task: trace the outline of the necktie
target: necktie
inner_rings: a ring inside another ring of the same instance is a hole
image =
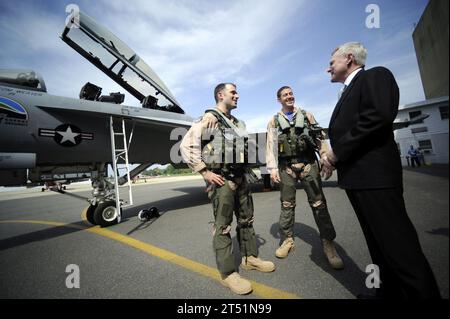
[[[339,100],[345,91],[347,87],[347,85],[344,85],[344,86],[340,91],[338,95]]]

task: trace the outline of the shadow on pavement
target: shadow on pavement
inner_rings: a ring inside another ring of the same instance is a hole
[[[365,281],[367,277],[367,274],[359,268],[359,267],[339,244],[336,240],[335,242],[335,246],[338,253],[341,257],[345,265],[344,270],[334,270],[329,264],[324,254],[321,241],[317,230],[307,225],[300,223],[295,223],[294,228],[294,237],[298,238],[302,241],[295,244],[301,249],[305,248],[302,242],[303,242],[311,246],[310,260],[313,262],[324,271],[328,273],[354,296],[361,294],[369,294],[372,292],[367,288],[365,286]],[[281,240],[279,232],[279,227],[278,223],[274,223],[271,227],[270,232],[276,238],[280,239],[280,243],[281,245]]]
[[[423,165],[419,167],[412,168],[407,166],[403,167],[403,170],[408,171],[424,174],[438,177],[449,178],[449,165],[447,164],[434,164],[430,166],[425,166]]]
[[[428,233],[434,235],[440,235],[444,236],[449,237],[449,228],[436,228],[438,229],[433,229],[429,231],[425,231]]]
[[[136,217],[140,210],[145,209],[152,207],[157,207],[161,215],[168,212],[179,209],[184,209],[201,205],[209,204],[210,202],[207,195],[204,190],[204,187],[184,187],[180,188],[174,188],[173,190],[185,193],[185,194],[150,202],[145,204],[124,209],[122,213],[124,220],[131,218]]]
[[[46,241],[44,240],[52,239],[87,229],[90,228],[82,222],[78,222],[59,226],[55,226],[41,230],[12,237],[0,240],[0,251],[6,250],[12,248],[24,245],[35,242]]]

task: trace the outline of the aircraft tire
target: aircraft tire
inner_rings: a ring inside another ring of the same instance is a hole
[[[95,210],[97,207],[97,205],[89,205],[89,206],[86,212],[86,217],[87,221],[93,225],[97,225],[94,219],[94,214]]]
[[[100,225],[102,227],[107,227],[113,225],[117,223],[117,216],[116,205],[115,201],[109,200],[98,204],[98,205],[94,211],[94,220],[96,224],[96,225]]]

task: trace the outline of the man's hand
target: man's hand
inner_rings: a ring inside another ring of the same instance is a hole
[[[327,180],[331,177],[333,173],[334,167],[338,159],[337,158],[332,149],[331,149],[321,157],[321,163],[322,167],[321,172],[321,176],[326,180]]]
[[[270,173],[271,180],[275,183],[279,183],[281,182],[278,169],[272,169]]]
[[[323,165],[330,167],[334,167],[338,159],[337,158],[332,149],[331,149],[323,155],[321,159]]]
[[[225,183],[225,179],[220,175],[213,173],[213,172],[206,169],[203,170],[199,172],[203,177],[205,181],[211,184],[214,184],[219,186],[223,186]]]
[[[323,179],[328,180],[332,175],[335,168],[332,166],[325,165],[322,161],[321,174],[322,178],[325,178]]]

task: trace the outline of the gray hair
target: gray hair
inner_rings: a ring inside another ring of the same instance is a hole
[[[332,54],[336,53],[340,55],[352,54],[354,56],[354,60],[357,65],[361,66],[365,66],[365,64],[367,56],[367,50],[361,43],[355,42],[349,42],[339,46],[334,50]]]

